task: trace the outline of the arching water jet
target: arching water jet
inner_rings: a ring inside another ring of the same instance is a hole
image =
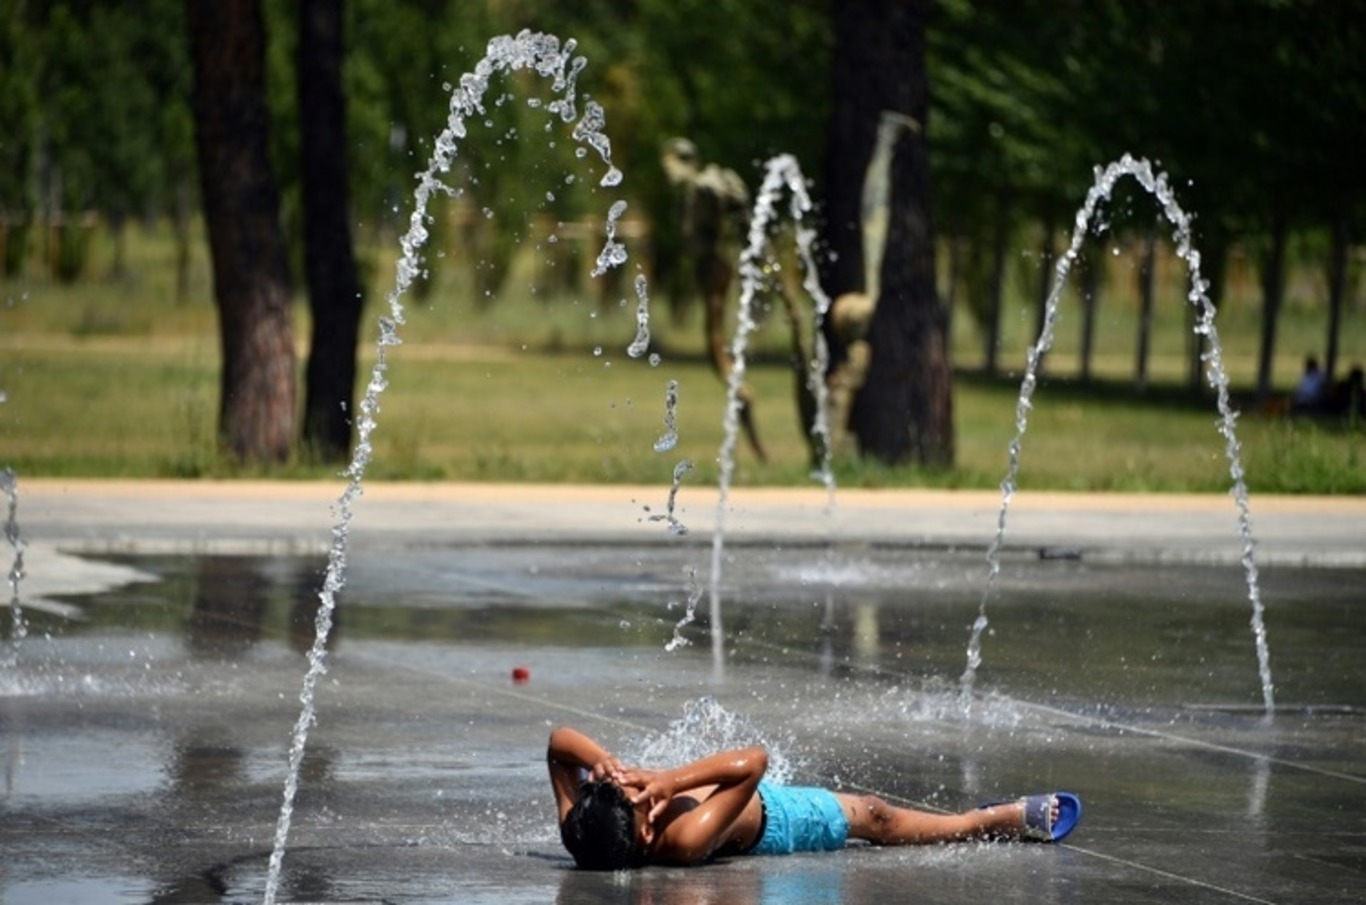
[[[587,101],[582,117],[578,117],[576,80],[588,61],[573,54],[577,43],[546,34],[523,31],[515,37],[503,36],[489,42],[487,52],[472,72],[464,75],[451,94],[447,126],[437,137],[427,168],[418,175],[409,227],[400,241],[402,254],[397,264],[395,285],[386,298],[390,314],[380,318],[376,361],[360,407],[355,452],[344,474],[349,483],[333,507],[335,522],[315,623],[315,637],[308,654],[309,665],[300,694],[301,711],[292,733],[284,793],[269,864],[264,900],[267,905],[275,903],[308,732],[315,720],[314,695],[317,681],[326,671],[326,653],[337,597],[345,582],[349,533],[355,502],[362,492],[362,481],[373,452],[371,442],[382,393],[387,387],[387,349],[401,343],[397,329],[404,323],[402,298],[422,272],[422,250],[429,236],[427,207],[435,194],[456,195],[460,193],[442,181],[458,155],[457,142],[465,137],[467,117],[483,112],[483,99],[493,74],[529,70],[548,80],[555,98],[545,108],[567,125],[575,120],[572,137],[585,148],[592,148],[607,167],[599,185],[612,188],[620,183],[623,175],[611,162],[610,141],[602,131],[606,116],[598,103]],[[623,200],[612,204],[606,224],[606,242],[593,271],[595,277],[623,264],[628,259],[624,245],[616,240],[616,227],[627,206]],[[633,359],[642,356],[649,346],[648,301],[644,277],[637,277],[637,335],[626,351]]]
[[[1214,319],[1216,312],[1200,270],[1200,253],[1192,246],[1190,219],[1177,202],[1164,174],[1156,172],[1146,160],[1136,160],[1127,154],[1107,167],[1095,169],[1095,181],[1075,219],[1075,226],[1068,249],[1056,262],[1054,281],[1046,301],[1045,314],[1039,337],[1027,353],[1027,362],[1016,409],[1016,432],[1008,448],[1008,469],[1001,483],[1002,497],[995,535],[987,552],[988,575],[967,649],[967,665],[960,681],[960,703],[965,713],[971,709],[975,674],[981,663],[981,636],[989,624],[985,609],[1000,571],[1000,558],[1009,507],[1016,490],[1022,443],[1037,382],[1039,364],[1053,342],[1060,296],[1068,275],[1079,254],[1097,206],[1108,199],[1119,179],[1129,175],[1156,199],[1172,228],[1177,255],[1187,264],[1191,284],[1186,299],[1199,310],[1195,331],[1208,340],[1208,349],[1202,354],[1208,382],[1216,390],[1220,433],[1223,437],[1237,513],[1237,531],[1242,544],[1242,559],[1252,611],[1251,618],[1265,714],[1269,719],[1274,712],[1274,691],[1252,531],[1247,487],[1236,432],[1237,415],[1230,403],[1228,381]]]

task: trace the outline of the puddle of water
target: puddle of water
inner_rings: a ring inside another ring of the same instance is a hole
[[[1245,606],[1236,569],[1176,565],[1162,568],[1020,557],[1004,563],[982,677],[986,687],[1025,697],[1044,696],[1115,705],[1156,704],[1238,709],[1255,690],[1255,670],[1249,675]],[[337,622],[337,645],[363,642],[627,649],[650,655],[667,644],[686,594],[685,568],[698,550],[537,547],[355,554]],[[728,627],[736,666],[776,664],[829,676],[869,675],[891,682],[950,676],[955,669],[981,582],[979,557],[938,552],[870,551],[834,556],[821,551],[738,548],[728,554]],[[307,649],[325,560],[319,557],[165,556],[114,558],[114,562],[158,577],[90,598],[72,595],[61,599],[83,612],[80,622],[37,615],[29,658],[57,658],[42,651],[45,645],[78,643],[89,672],[61,681],[60,670],[49,672],[51,692],[112,693],[149,664],[179,657],[243,664]],[[1366,617],[1354,590],[1366,585],[1366,571],[1266,569],[1280,698],[1293,709],[1353,706],[1360,695],[1352,652],[1366,643]],[[706,637],[705,619],[690,627],[696,642]],[[1343,641],[1325,648],[1321,640],[1330,633]]]

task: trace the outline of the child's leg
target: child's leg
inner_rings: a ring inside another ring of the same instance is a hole
[[[876,796],[835,793],[849,822],[849,836],[882,845],[934,844],[946,842],[1019,837],[1023,826],[1024,818],[1022,806],[1016,802],[951,815],[930,813],[891,805]]]

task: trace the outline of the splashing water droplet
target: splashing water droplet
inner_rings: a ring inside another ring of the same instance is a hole
[[[677,497],[683,478],[694,467],[692,461],[688,459],[678,461],[673,470],[671,487],[667,502],[665,513],[652,515],[648,519],[653,522],[658,521],[667,521],[669,533],[678,536],[689,534],[687,527],[680,522],[675,515]]]
[[[650,340],[649,317],[649,301],[647,281],[643,275],[637,275],[634,286],[637,297],[637,308],[636,312],[637,328],[637,333],[627,350],[628,356],[632,358],[638,358],[648,350]]]
[[[665,412],[664,418],[665,433],[657,439],[653,447],[656,453],[668,452],[676,447],[679,438],[676,427],[676,413],[679,397],[679,386],[677,380],[669,380],[666,389]]]
[[[677,622],[674,628],[673,637],[665,646],[666,652],[672,652],[691,643],[682,633],[682,629],[695,620],[696,616],[696,609],[704,591],[701,583],[697,581],[696,570],[689,568],[685,570],[688,577],[689,592],[684,614]],[[676,602],[670,602],[671,609],[676,606]]]

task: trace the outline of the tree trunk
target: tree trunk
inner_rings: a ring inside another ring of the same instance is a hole
[[[1001,317],[1005,280],[1006,260],[1009,248],[1010,229],[1009,216],[1009,197],[1003,192],[998,198],[992,245],[984,337],[984,370],[989,375],[997,374],[1001,336]]]
[[[326,461],[342,461],[350,455],[360,321],[363,302],[351,236],[346,141],[345,101],[341,80],[343,49],[343,0],[300,0],[297,81],[300,116],[301,164],[304,213],[304,259],[312,324],[312,337],[306,372],[305,407],[302,438],[306,448]]]
[[[1042,334],[1046,320],[1048,300],[1053,284],[1056,260],[1055,239],[1056,227],[1052,213],[1045,215],[1042,225],[1042,233],[1040,249],[1040,271],[1036,297],[1036,304],[1033,336],[1030,341],[1031,346]],[[1042,377],[1046,354],[1038,361],[1036,375]]]
[[[208,228],[223,358],[220,398],[220,439],[229,453],[241,462],[279,462],[289,457],[294,433],[295,393],[293,334],[289,305],[285,248],[279,221],[279,195],[268,155],[268,112],[266,107],[264,69],[265,34],[260,5],[256,0],[217,3],[186,0],[185,9],[195,80],[193,111],[204,209]]]
[[[1154,296],[1157,237],[1156,229],[1151,227],[1144,232],[1142,253],[1138,274],[1140,304],[1136,356],[1135,385],[1140,392],[1147,390],[1149,379],[1149,364]]]
[[[1328,301],[1329,313],[1325,360],[1323,372],[1329,388],[1334,384],[1339,347],[1341,316],[1347,289],[1348,264],[1350,251],[1350,237],[1348,217],[1344,210],[1335,217],[1332,232],[1331,250],[1328,265]]]
[[[934,279],[932,226],[924,200],[928,197],[929,177],[922,139],[907,133],[898,143],[893,184],[893,208],[882,272],[882,291],[869,332],[871,358],[866,381],[855,399],[850,426],[863,452],[889,464],[915,462],[948,467],[953,463],[952,383],[947,340],[947,313],[937,298]]]
[[[948,316],[936,293],[928,157],[925,130],[928,96],[924,59],[926,3],[900,0],[860,0],[842,5],[836,20],[835,81],[837,91],[830,126],[829,153],[835,158],[843,147],[858,162],[860,176],[869,159],[881,110],[891,110],[920,124],[918,129],[901,129],[893,150],[889,219],[878,300],[868,335],[872,357],[866,379],[854,402],[850,425],[863,453],[888,463],[920,462],[940,466],[953,464],[952,386],[947,339]],[[832,202],[837,191],[848,191],[859,183],[846,179],[830,187]],[[848,224],[837,220],[832,226],[837,236]],[[839,202],[857,205],[858,192]],[[845,144],[856,135],[859,142],[849,149]],[[857,217],[851,221],[857,235]]]
[[[945,307],[952,313],[958,303],[958,292],[963,280],[963,272],[964,268],[962,248],[964,241],[960,236],[951,236],[946,243],[949,258],[948,262],[947,285],[944,300]]]
[[[1272,390],[1275,345],[1279,314],[1284,292],[1284,268],[1288,229],[1287,220],[1282,216],[1277,216],[1272,226],[1271,241],[1260,267],[1260,279],[1263,296],[1262,327],[1258,361],[1257,392],[1258,399],[1268,399]]]
[[[828,124],[825,167],[826,194],[822,236],[829,253],[821,258],[823,288],[831,299],[848,293],[865,291],[862,210],[863,183],[874,152],[882,110],[890,108],[883,91],[878,90],[881,76],[875,54],[863,48],[881,17],[875,8],[883,5],[876,0],[856,0],[846,4],[834,17],[835,46],[831,67],[832,107]]]
[[[882,111],[890,106],[874,88],[877,81],[876,61],[861,48],[868,35],[877,0],[858,0],[844,5],[834,16],[835,45],[831,66],[831,88],[832,106],[828,122],[824,165],[825,195],[822,240],[828,253],[819,257],[822,287],[830,300],[851,293],[866,293],[862,205],[865,178],[875,150]],[[822,323],[829,355],[829,374],[842,368],[849,354],[844,341],[829,318]]]
[[[1103,283],[1105,260],[1104,241],[1099,239],[1088,242],[1088,252],[1081,276],[1082,318],[1082,329],[1080,345],[1080,381],[1088,384],[1092,379],[1092,367],[1096,314],[1099,304],[1100,288]]]
[[[123,280],[128,277],[127,252],[127,236],[126,231],[127,217],[122,211],[110,211],[108,215],[108,222],[113,241],[113,256],[109,276],[113,280]]]
[[[191,252],[192,187],[190,177],[186,175],[179,179],[176,184],[173,225],[175,252],[175,302],[178,307],[188,302],[190,288]]]

